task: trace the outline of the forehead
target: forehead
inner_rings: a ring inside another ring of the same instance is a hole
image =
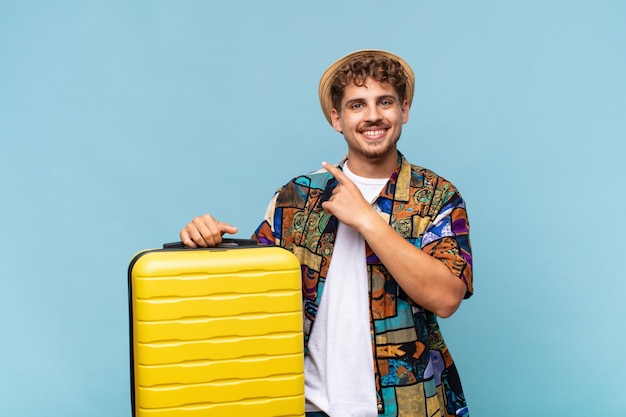
[[[384,82],[382,83],[368,76],[363,85],[359,86],[352,83],[345,87],[342,102],[344,103],[349,101],[358,100],[374,99],[381,97],[393,97],[398,101],[399,97],[395,89],[391,84]]]

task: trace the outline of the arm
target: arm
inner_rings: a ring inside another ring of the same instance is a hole
[[[453,274],[443,263],[414,246],[393,230],[385,220],[379,216],[370,204],[364,200],[357,187],[337,168],[329,164],[322,164],[337,180],[339,184],[335,189],[329,201],[323,203],[323,208],[335,216],[343,223],[360,232],[372,249],[409,297],[420,305],[441,317],[449,317],[457,310],[467,290],[464,282]]]

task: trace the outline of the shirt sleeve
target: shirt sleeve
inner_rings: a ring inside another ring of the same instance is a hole
[[[465,203],[459,194],[455,194],[444,206],[423,235],[422,242],[422,250],[444,263],[450,270],[466,284],[467,288],[465,298],[469,298],[473,293],[473,277],[472,254],[469,236],[469,223]]]
[[[278,195],[278,190],[269,203],[265,212],[264,218],[262,222],[251,237],[256,240],[261,244],[266,245],[278,245],[280,237],[276,232],[274,225],[275,221],[276,203]]]

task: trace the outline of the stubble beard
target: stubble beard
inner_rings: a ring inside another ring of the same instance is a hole
[[[387,156],[392,152],[397,152],[397,144],[399,140],[401,135],[397,135],[399,136],[393,141],[388,143],[382,148],[374,147],[374,148],[362,146],[357,151],[368,160],[378,160],[382,159]]]

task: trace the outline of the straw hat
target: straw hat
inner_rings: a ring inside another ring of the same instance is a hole
[[[415,76],[413,71],[409,65],[400,57],[392,53],[381,50],[360,50],[349,54],[341,58],[332,64],[323,74],[320,80],[318,91],[322,110],[328,122],[332,125],[331,114],[333,107],[331,92],[331,85],[338,69],[350,61],[356,58],[361,58],[370,54],[381,55],[395,60],[399,62],[407,75],[407,81],[405,89],[405,97],[410,107],[413,98],[415,82]]]

